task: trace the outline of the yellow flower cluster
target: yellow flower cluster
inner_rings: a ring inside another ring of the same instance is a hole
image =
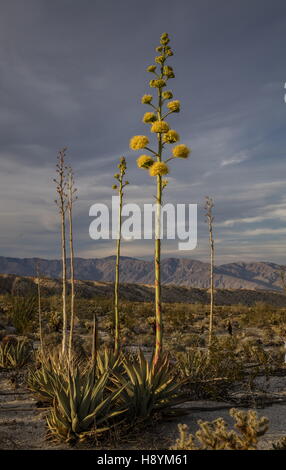
[[[163,135],[163,141],[166,143],[172,144],[178,142],[180,138],[178,133],[174,130],[170,129],[168,132]]]
[[[169,131],[169,126],[167,122],[163,121],[154,121],[151,127],[151,132],[156,133],[161,133],[163,134]]]
[[[168,66],[164,66],[163,71],[164,74],[168,79],[176,77],[175,76],[175,75],[172,67]]]
[[[175,100],[170,102],[167,104],[168,109],[172,112],[179,112],[180,110],[180,102],[179,100]]]
[[[143,117],[142,121],[145,123],[151,123],[155,121],[156,121],[157,117],[156,117],[155,113],[151,112],[146,112]]]
[[[165,47],[169,42],[170,41],[167,33],[163,33],[161,36],[160,40],[160,44],[164,45]]]
[[[191,151],[186,145],[182,144],[174,147],[172,151],[174,157],[179,158],[187,158],[189,155]]]
[[[148,72],[155,72],[156,68],[156,65],[150,65],[152,66],[148,66],[147,69]]]
[[[166,91],[162,93],[162,95],[163,99],[167,100],[168,99],[172,99],[173,97],[173,93],[170,91]]]
[[[151,103],[153,98],[152,95],[148,95],[147,94],[143,95],[143,96],[141,100],[142,104],[149,104]]]
[[[133,150],[137,150],[145,148],[149,143],[149,140],[147,136],[141,135],[137,135],[139,136],[135,136],[130,139],[130,148]]]
[[[161,176],[165,175],[169,173],[169,169],[165,162],[156,162],[150,167],[149,174],[150,172],[150,176]]]
[[[150,87],[157,88],[162,88],[166,86],[166,84],[165,80],[161,79],[154,79],[150,81]]]
[[[154,160],[150,156],[146,155],[141,155],[137,160],[137,165],[139,168],[148,169],[154,164]]]
[[[165,60],[165,57],[162,55],[155,57],[155,62],[159,64],[163,64]]]

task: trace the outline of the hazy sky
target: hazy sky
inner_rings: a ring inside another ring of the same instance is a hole
[[[170,62],[177,75],[171,84],[175,97],[182,102],[182,112],[170,117],[171,126],[180,133],[182,142],[192,146],[192,155],[188,161],[175,161],[171,166],[170,183],[165,196],[165,202],[199,203],[199,240],[197,249],[191,252],[177,252],[175,243],[164,244],[164,254],[207,260],[207,229],[203,215],[204,196],[209,195],[215,199],[216,246],[217,262],[264,260],[286,263],[286,188],[285,159],[286,137],[286,105],[284,101],[286,20],[286,0],[194,0],[158,1],[120,0],[0,0],[0,163],[1,213],[0,256],[59,258],[58,216],[54,203],[54,186],[52,182],[58,148],[67,145],[69,158],[75,170],[79,197],[75,208],[76,254],[83,257],[99,257],[114,254],[114,241],[91,241],[88,232],[90,222],[89,209],[94,202],[110,202],[112,179],[119,156],[125,155],[128,161],[130,185],[126,191],[126,202],[152,202],[155,181],[136,167],[136,153],[129,151],[128,141],[133,135],[147,133],[146,125],[140,121],[147,108],[140,103],[141,95],[149,92],[148,83],[150,76],[144,69],[152,62],[161,32],[168,31],[175,54]],[[153,252],[153,241],[124,243],[123,255],[149,258]]]

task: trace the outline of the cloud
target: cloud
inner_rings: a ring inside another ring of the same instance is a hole
[[[253,0],[250,6],[223,0],[216,5],[208,1],[190,3],[183,0],[179,8],[174,4],[168,7],[160,0],[155,5],[149,0],[141,4],[126,0],[124,10],[119,2],[110,5],[84,0],[80,3],[67,0],[55,3],[44,0],[15,0],[3,4],[0,21],[0,37],[2,46],[0,52],[1,96],[0,122],[1,254],[13,256],[44,256],[54,258],[59,254],[58,214],[54,205],[55,192],[52,181],[55,171],[56,154],[60,147],[68,145],[68,159],[74,168],[79,197],[75,209],[76,250],[79,256],[104,256],[113,253],[113,243],[94,243],[88,235],[90,205],[96,202],[110,203],[113,178],[119,156],[126,155],[130,185],[126,190],[126,202],[154,202],[155,185],[147,173],[136,168],[136,153],[130,151],[128,145],[131,136],[146,133],[146,125],[142,123],[142,115],[146,109],[140,104],[140,97],[149,90],[146,66],[152,62],[156,43],[162,28],[170,33],[175,52],[172,62],[177,77],[171,84],[174,96],[182,101],[182,112],[168,117],[170,125],[180,132],[181,140],[193,149],[188,161],[171,161],[169,184],[164,194],[164,202],[197,203],[199,207],[199,243],[197,249],[189,253],[178,253],[176,243],[164,244],[165,254],[208,259],[207,231],[204,221],[204,196],[209,195],[215,199],[215,228],[220,260],[251,258],[278,259],[284,251],[283,245],[285,214],[285,183],[281,177],[285,172],[285,152],[284,53],[281,47],[285,32],[286,2],[277,0],[274,5],[264,1]],[[148,242],[124,243],[123,254],[145,257],[153,256],[153,244]],[[145,20],[149,8],[153,14],[148,16],[148,35]]]
[[[242,153],[239,153],[239,154],[222,161],[220,165],[222,167],[224,167],[230,165],[236,165],[240,163],[245,162],[249,158],[246,154]]]

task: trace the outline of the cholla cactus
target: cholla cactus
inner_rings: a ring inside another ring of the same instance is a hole
[[[221,417],[211,422],[204,422],[201,420],[197,421],[200,428],[194,435],[188,433],[188,426],[180,424],[178,427],[180,435],[174,446],[171,447],[172,450],[257,450],[258,438],[265,434],[268,428],[268,420],[265,416],[259,419],[256,412],[252,410],[246,412],[235,409],[231,409],[229,413],[235,422],[234,426],[238,431],[238,433],[233,430],[229,431],[226,422]]]
[[[174,54],[169,44],[169,38],[167,33],[161,34],[160,44],[156,49],[159,55],[155,57],[155,63],[147,68],[147,71],[154,74],[154,78],[149,82],[150,88],[156,90],[156,103],[152,94],[146,94],[142,97],[141,102],[151,107],[153,112],[146,112],[143,117],[143,122],[151,126],[150,129],[151,134],[156,134],[157,146],[156,150],[149,147],[149,138],[144,135],[133,136],[130,141],[130,148],[136,151],[141,149],[150,153],[153,156],[142,154],[137,160],[137,164],[139,168],[148,170],[151,177],[156,177],[157,191],[156,199],[157,205],[156,215],[155,258],[155,300],[156,322],[156,342],[154,358],[154,366],[157,362],[162,350],[162,324],[161,301],[161,271],[160,267],[161,251],[161,242],[160,237],[161,229],[160,225],[161,217],[162,191],[167,186],[168,180],[161,178],[169,173],[169,167],[167,163],[176,158],[186,159],[190,153],[190,149],[185,145],[181,144],[174,147],[170,153],[169,144],[176,144],[180,138],[178,133],[172,129],[165,119],[169,114],[180,112],[180,101],[173,100],[173,93],[169,90],[165,89],[169,80],[175,77],[173,68],[167,64],[167,60]],[[163,154],[166,150],[166,160],[163,159]]]
[[[122,215],[123,196],[124,194],[123,189],[130,183],[124,179],[126,172],[127,167],[125,158],[121,156],[120,162],[118,165],[119,172],[114,175],[115,180],[118,182],[111,187],[118,192],[119,200],[118,226],[118,230],[116,248],[116,260],[115,275],[114,298],[114,352],[116,356],[118,355],[120,346],[120,336],[119,313],[119,269],[120,261],[121,239]]]

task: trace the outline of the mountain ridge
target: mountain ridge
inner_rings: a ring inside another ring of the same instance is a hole
[[[216,288],[225,289],[282,290],[281,273],[286,267],[272,262],[244,262],[240,261],[215,266],[214,284]],[[162,275],[162,283],[166,285],[173,285],[185,287],[209,288],[209,263],[191,259],[170,257],[162,259],[161,267]],[[24,258],[16,258],[0,256],[0,273],[24,276],[36,276],[35,270],[36,262],[40,264],[40,270],[43,276],[58,279],[61,275],[61,263],[60,259]],[[75,258],[75,274],[77,279],[93,281],[114,282],[115,255],[102,258]],[[121,282],[152,285],[154,281],[154,271],[153,262],[130,257],[121,257]]]

